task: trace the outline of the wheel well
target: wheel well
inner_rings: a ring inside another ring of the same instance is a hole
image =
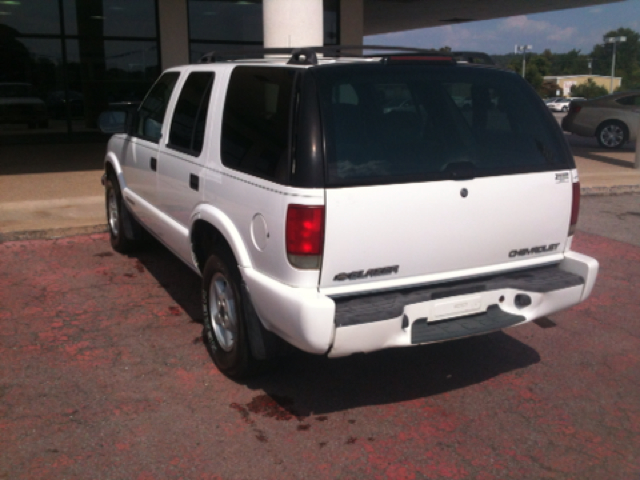
[[[235,261],[235,257],[229,244],[219,230],[209,223],[203,220],[197,220],[192,228],[191,241],[193,255],[197,263],[198,269],[202,272],[208,257],[213,251],[217,251],[222,255],[227,256]]]
[[[107,162],[105,165],[105,172],[107,176],[113,175],[114,177],[117,176],[116,173],[115,169],[111,163]]]

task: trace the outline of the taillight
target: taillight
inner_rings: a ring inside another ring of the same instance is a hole
[[[580,182],[573,183],[572,198],[572,205],[570,223],[568,235],[572,236],[575,232],[578,219],[580,203]]]
[[[569,109],[569,113],[578,113],[580,112],[582,107],[578,105],[574,104],[571,104]]]
[[[324,206],[289,205],[287,212],[286,225],[286,248],[288,259],[293,266],[304,269],[315,269],[320,268],[321,260],[323,252],[324,234],[324,219],[325,215]]]

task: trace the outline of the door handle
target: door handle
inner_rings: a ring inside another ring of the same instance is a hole
[[[150,166],[151,170],[156,171],[157,169],[157,160],[155,157],[151,157],[150,160]]]
[[[192,174],[190,174],[189,183],[190,188],[196,191],[200,190],[199,189],[199,176]]]

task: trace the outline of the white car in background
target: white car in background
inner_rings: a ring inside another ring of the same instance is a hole
[[[568,97],[564,98],[560,98],[553,102],[548,103],[547,106],[551,111],[556,112],[567,112],[572,101],[577,100],[584,100],[584,97]]]

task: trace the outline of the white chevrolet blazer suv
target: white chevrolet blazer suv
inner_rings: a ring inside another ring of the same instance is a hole
[[[112,247],[121,253],[139,244],[147,230],[202,277],[205,339],[216,366],[234,379],[254,372],[256,365],[293,345],[306,352],[336,357],[394,347],[414,346],[481,334],[519,325],[577,304],[590,295],[598,270],[598,261],[570,250],[579,210],[580,185],[574,161],[559,126],[535,92],[518,74],[425,51],[399,50],[366,56],[318,55],[318,48],[270,52],[265,58],[225,60],[210,54],[199,64],[167,69],[156,82],[135,112],[105,112],[101,118],[102,130],[112,133],[105,159],[106,208]],[[468,108],[462,108],[455,98],[469,98]]]

